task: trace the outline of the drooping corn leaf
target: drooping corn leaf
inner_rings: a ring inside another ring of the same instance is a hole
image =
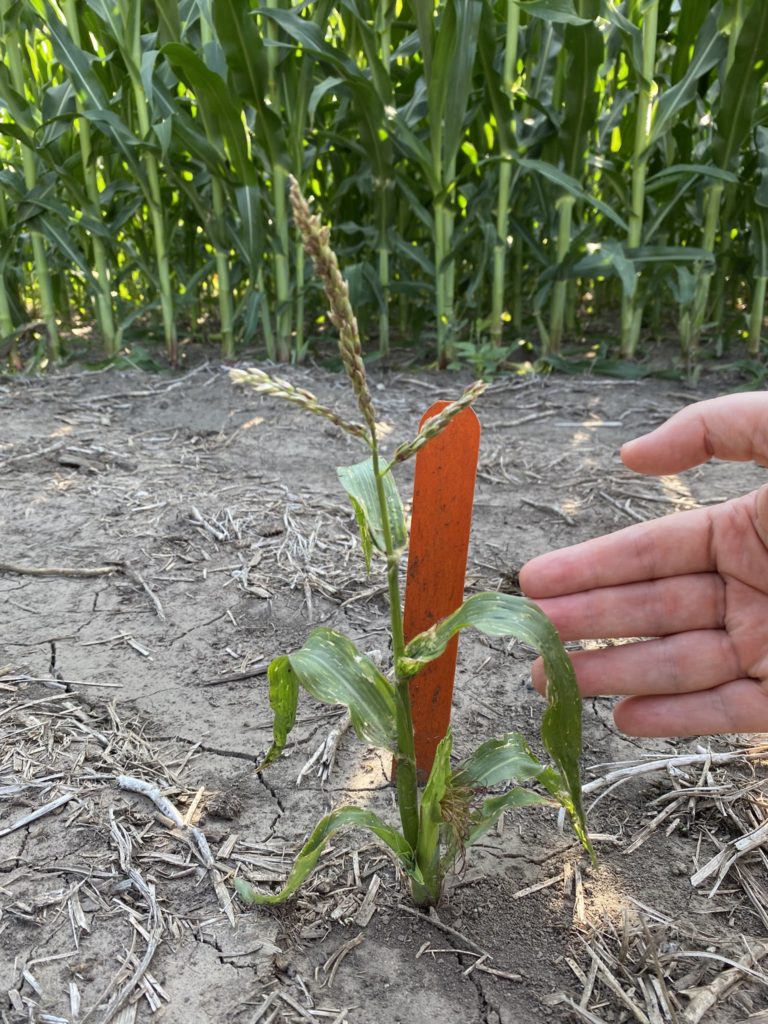
[[[510,808],[528,806],[553,804],[552,800],[534,791],[520,788],[515,788],[505,793],[487,798],[471,816],[471,830],[465,842],[467,847],[479,841],[496,823],[504,811]]]
[[[257,770],[261,770],[277,759],[284,748],[287,738],[295,723],[298,702],[299,680],[292,668],[288,656],[279,656],[272,661],[268,669],[269,699],[274,714],[273,727],[273,744]]]
[[[313,870],[332,834],[344,827],[358,827],[365,828],[372,832],[388,846],[402,862],[409,874],[414,866],[413,850],[400,833],[386,824],[374,813],[366,809],[352,806],[339,808],[321,819],[299,854],[281,890],[277,893],[260,893],[242,879],[235,879],[235,888],[242,901],[248,904],[274,906],[285,902],[302,884]]]
[[[559,774],[540,762],[533,753],[524,737],[520,733],[512,732],[494,738],[485,742],[466,759],[458,765],[453,774],[453,784],[461,786],[467,786],[473,789],[487,788],[510,782],[521,782],[527,779],[540,779],[549,772],[559,780]]]
[[[273,728],[273,744],[262,766],[274,761],[280,754],[295,720],[296,696],[299,685],[322,703],[345,705],[349,710],[354,728],[359,737],[374,746],[396,752],[396,730],[395,697],[393,687],[368,658],[361,654],[349,639],[327,628],[319,628],[312,633],[303,647],[289,655],[274,659],[269,670],[270,702],[275,712]]]
[[[363,540],[364,552],[368,542],[365,536],[366,530],[371,543],[381,552],[386,552],[383,525],[377,491],[376,476],[371,458],[350,467],[341,467],[337,469],[337,474],[342,485],[351,499]],[[393,477],[391,472],[385,472],[381,479],[383,484],[392,543],[394,550],[401,551],[407,543],[407,534],[402,503]]]
[[[406,646],[405,657],[398,662],[398,671],[412,676],[425,664],[442,654],[452,637],[463,628],[476,628],[489,636],[512,636],[528,644],[541,654],[547,678],[547,708],[544,714],[541,729],[542,740],[560,771],[563,782],[561,801],[571,817],[574,828],[585,848],[590,849],[581,801],[581,787],[578,761],[581,753],[581,700],[572,665],[554,626],[537,606],[526,598],[500,593],[482,593],[471,597],[455,612],[416,637]]]

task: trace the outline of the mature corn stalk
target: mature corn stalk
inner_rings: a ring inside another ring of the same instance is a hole
[[[53,288],[44,238],[40,231],[33,229],[30,233],[42,318],[45,324],[48,337],[48,352],[52,361],[58,362],[61,351]],[[22,99],[26,92],[25,74],[21,53],[27,54],[27,34],[25,28],[17,18],[15,25],[9,25],[8,20],[13,5],[5,0],[0,8],[0,37],[3,41],[12,85]],[[20,146],[24,179],[27,190],[31,192],[37,187],[38,177],[34,148],[27,141],[21,141]]]
[[[301,359],[316,338],[311,326],[326,314],[314,281],[305,281],[304,259],[285,202],[285,175],[292,172],[340,230],[350,287],[382,355],[402,338],[418,346],[437,333],[438,360],[443,366],[459,355],[491,368],[508,320],[525,339],[530,307],[541,325],[545,351],[556,353],[575,326],[580,302],[609,320],[621,305],[622,352],[636,355],[642,305],[663,332],[676,305],[683,344],[693,361],[706,324],[714,319],[724,343],[749,329],[751,353],[759,345],[765,295],[761,208],[761,126],[768,46],[768,5],[752,0],[716,0],[682,5],[654,0],[409,0],[406,5],[370,0],[313,0],[300,8],[275,0],[257,8],[255,0],[87,0],[0,0],[7,40],[0,68],[0,188],[8,201],[9,226],[3,229],[6,295],[0,298],[0,330],[7,335],[41,299],[53,330],[73,312],[82,319],[92,301],[108,350],[161,321],[170,348],[175,315],[208,330],[211,312],[221,325],[222,352],[232,354],[236,334],[273,357]],[[389,320],[392,302],[400,304],[399,332]],[[21,61],[21,90],[11,75],[13,61]]]
[[[221,356],[225,359],[233,359],[235,354],[234,327],[234,315],[229,263],[229,252],[216,244],[215,250],[218,290],[218,302],[221,325]],[[213,172],[210,177],[213,209],[214,216],[219,226],[219,235],[223,237],[228,201],[223,183]],[[201,41],[204,47],[210,45],[213,39],[212,29],[206,17],[202,16],[200,20]]]
[[[635,126],[634,149],[631,172],[631,196],[628,223],[627,245],[630,250],[638,249],[642,245],[645,208],[645,190],[648,161],[648,149],[651,133],[654,97],[656,93],[655,76],[659,0],[649,0],[642,6],[642,65],[635,70],[638,77],[637,101],[635,112]],[[630,358],[634,356],[639,337],[642,315],[642,300],[636,288],[630,296],[626,292],[622,298],[621,319],[621,355]]]
[[[105,353],[108,357],[115,356],[117,349],[117,338],[113,312],[109,266],[107,249],[102,238],[94,233],[91,237],[91,246],[98,289],[96,297],[96,310],[97,320],[103,340]],[[100,217],[101,198],[92,141],[91,127],[87,119],[81,117],[78,126],[78,136],[85,187],[94,217]],[[80,28],[75,0],[64,0],[63,15],[67,29],[75,46],[81,48]],[[82,100],[78,100],[78,109],[82,110]]]
[[[500,102],[497,116],[498,122],[500,163],[499,167],[495,225],[496,229],[496,240],[493,253],[493,272],[489,339],[494,346],[501,346],[504,320],[504,300],[506,273],[506,259],[509,246],[509,209],[513,171],[513,111],[520,24],[520,8],[516,0],[507,0],[502,78],[502,94],[509,105],[508,111],[504,110]],[[519,316],[519,308],[514,311]]]
[[[739,0],[735,7],[730,29],[730,41],[725,70],[721,84],[721,92],[712,152],[714,166],[723,171],[735,171],[738,167],[741,146],[749,135],[763,84],[766,78],[766,54],[768,50],[768,5],[759,0]],[[690,335],[683,343],[689,362],[696,362],[700,338],[706,321],[713,270],[700,264],[693,305]],[[706,189],[704,204],[704,226],[701,246],[707,253],[714,253],[717,238],[721,228],[721,205],[726,186],[722,180],[715,179]],[[759,287],[754,290],[757,298]]]

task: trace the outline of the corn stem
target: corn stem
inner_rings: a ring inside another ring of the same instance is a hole
[[[166,351],[171,364],[176,365],[178,358],[177,335],[175,317],[175,305],[171,280],[171,272],[162,194],[160,168],[153,152],[146,148],[142,156],[148,183],[147,202],[152,229]],[[120,11],[125,25],[129,27],[129,34],[125,40],[127,64],[141,140],[149,143],[151,130],[150,110],[140,71],[142,59],[140,20],[130,8],[129,0],[120,0]]]
[[[47,329],[49,358],[56,363],[60,357],[60,341],[51,276],[43,237],[37,230],[30,231],[33,253],[33,258],[38,284],[42,317]],[[24,72],[21,57],[21,50],[24,43],[23,29],[15,46],[12,40],[6,50],[11,79],[14,89],[23,96],[25,92]],[[31,192],[37,186],[37,172],[34,152],[25,144],[21,143],[22,164],[25,186]]]
[[[271,187],[273,203],[274,226],[277,244],[273,256],[276,300],[276,356],[279,361],[288,362],[291,358],[291,304],[289,254],[290,233],[287,201],[288,173],[276,160],[271,167]],[[276,109],[280,109],[276,78],[279,55],[278,46],[270,45],[266,49],[268,68],[268,87],[270,100]],[[268,38],[273,43],[277,41],[277,29],[271,19],[267,19],[266,31]],[[267,8],[274,9],[279,6],[278,0],[266,0]]]
[[[555,283],[553,290],[551,313],[547,344],[544,349],[544,355],[555,355],[560,353],[565,319],[565,311],[569,281],[560,277]],[[563,265],[570,249],[571,237],[572,214],[575,201],[573,197],[567,194],[561,196],[557,201],[558,219],[558,230],[556,256],[558,268]]]
[[[518,50],[518,40],[520,17],[520,6],[513,0],[507,0],[505,44],[503,70],[503,90],[510,105],[510,120],[506,130],[502,130],[500,136],[500,163],[496,213],[496,241],[493,254],[493,276],[491,306],[490,340],[493,345],[500,346],[502,342],[506,261],[508,246],[509,205],[512,179],[512,112]]]
[[[118,346],[113,311],[109,267],[106,248],[102,239],[94,234],[91,239],[91,244],[98,287],[96,298],[96,310],[97,320],[103,341],[105,356],[110,357],[116,355]],[[87,120],[81,117],[78,126],[78,134],[85,187],[95,217],[101,220],[101,202],[96,170],[93,158],[91,127]],[[64,0],[64,19],[69,33],[75,45],[81,48],[81,33],[74,0]],[[77,98],[78,112],[82,109],[81,99]]]
[[[634,154],[632,165],[631,198],[627,244],[630,249],[639,248],[642,243],[648,156],[647,152],[652,120],[653,108],[655,61],[658,24],[658,0],[651,0],[644,7],[642,26],[642,66],[640,70],[635,129]],[[621,321],[621,355],[626,358],[633,358],[639,337],[642,315],[642,302],[637,288],[632,296],[624,295],[622,300]]]
[[[752,305],[750,312],[748,350],[749,355],[756,357],[760,355],[763,324],[765,315],[766,294],[768,282],[768,276],[757,276],[753,285]]]

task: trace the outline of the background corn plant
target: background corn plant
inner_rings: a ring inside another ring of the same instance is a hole
[[[333,224],[370,353],[405,344],[443,365],[463,356],[492,368],[524,338],[541,355],[556,357],[564,342],[606,340],[627,358],[647,336],[678,338],[685,358],[695,363],[703,339],[719,352],[743,339],[751,356],[761,353],[768,261],[768,5],[759,0],[368,0],[317,0],[296,6],[279,0],[0,0],[0,355],[14,364],[66,355],[89,325],[92,357],[113,356],[140,337],[161,340],[171,361],[178,361],[180,341],[215,341],[226,358],[246,347],[278,360],[301,359],[324,332],[325,306],[317,283],[308,272],[288,211],[285,181],[293,173]]]

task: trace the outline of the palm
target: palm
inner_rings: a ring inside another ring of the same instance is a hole
[[[574,661],[582,692],[588,695],[615,693],[631,697],[616,708],[616,722],[624,731],[638,735],[692,735],[712,732],[768,730],[768,488],[712,508],[676,514],[557,552],[525,568],[520,579],[525,590],[555,622],[564,639],[653,636],[650,641],[576,653]]]

